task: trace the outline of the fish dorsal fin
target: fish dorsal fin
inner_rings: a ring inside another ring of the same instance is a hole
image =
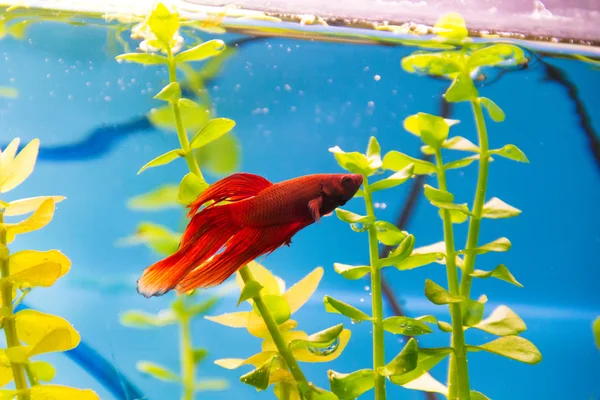
[[[316,198],[309,201],[308,206],[310,212],[312,217],[315,222],[319,222],[320,220],[320,210],[322,206],[323,202],[323,200],[322,196],[320,196]]]
[[[188,216],[195,214],[202,205],[210,200],[216,203],[224,201],[233,202],[243,200],[247,198],[255,196],[263,190],[272,185],[270,181],[258,175],[247,173],[236,173],[222,179],[214,183],[207,189],[195,200],[188,206],[190,209]]]

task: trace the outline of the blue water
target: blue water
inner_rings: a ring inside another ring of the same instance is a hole
[[[15,86],[21,95],[16,99],[0,99],[0,126],[2,145],[18,135],[25,142],[39,136],[43,147],[35,173],[5,199],[60,194],[68,199],[58,205],[54,221],[43,230],[18,237],[11,249],[60,249],[72,259],[72,271],[51,289],[37,289],[26,299],[30,306],[66,317],[92,346],[151,399],[179,399],[177,386],[142,376],[135,368],[136,360],[150,360],[178,370],[178,333],[174,327],[151,330],[135,330],[119,325],[118,313],[131,308],[155,312],[168,306],[171,296],[147,300],[135,292],[135,279],[158,257],[144,247],[117,247],[118,240],[130,235],[142,219],[164,224],[175,230],[181,227],[181,210],[150,213],[134,212],[126,207],[126,200],[164,183],[177,183],[186,171],[185,163],[178,162],[135,175],[142,164],[177,145],[176,135],[148,128],[143,114],[161,104],[151,98],[165,84],[165,69],[117,63],[107,50],[105,29],[51,24],[32,25],[24,41],[5,38],[0,42],[0,86]],[[599,171],[564,87],[543,80],[545,70],[536,64],[527,70],[509,73],[479,92],[502,106],[508,117],[503,124],[489,123],[490,143],[495,149],[512,142],[526,153],[532,164],[522,164],[499,158],[492,163],[487,197],[496,196],[524,211],[517,219],[483,221],[481,243],[506,235],[514,245],[509,252],[478,257],[478,268],[489,269],[504,262],[524,286],[524,290],[497,280],[475,280],[472,294],[489,296],[488,310],[506,303],[524,319],[529,329],[522,335],[535,343],[544,356],[542,363],[532,366],[484,353],[470,354],[471,386],[493,399],[588,399],[600,397],[600,352],[594,345],[590,323],[600,312],[600,283]],[[439,114],[439,98],[447,83],[410,75],[400,69],[399,60],[414,49],[270,39],[248,44],[226,63],[221,75],[210,86],[218,115],[234,119],[242,151],[240,170],[259,174],[274,182],[310,173],[341,171],[327,148],[338,145],[347,151],[364,151],[370,135],[376,136],[385,151],[396,149],[418,157],[420,143],[402,129],[402,119],[419,111]],[[371,366],[371,334],[369,324],[354,325],[323,310],[322,295],[329,294],[369,311],[369,281],[347,281],[333,272],[332,263],[363,264],[368,261],[366,234],[356,233],[332,216],[296,235],[290,248],[281,248],[262,262],[291,285],[319,265],[327,272],[313,300],[294,316],[302,330],[311,333],[344,321],[353,333],[349,346],[336,361],[326,364],[303,364],[304,373],[318,386],[327,387],[326,369],[347,372]],[[244,358],[260,351],[260,341],[244,332],[201,320],[194,321],[194,345],[209,347],[210,355],[200,368],[199,377],[225,377],[232,383],[228,391],[202,394],[206,399],[271,398],[273,393],[260,394],[237,380],[248,368],[228,372],[212,363],[217,358]],[[445,283],[444,267],[437,264],[411,271],[386,270],[385,274],[410,315],[433,314],[448,321],[447,308],[429,304],[422,295],[425,277]],[[583,64],[565,60],[547,60],[567,73],[591,115],[593,129],[600,130],[600,74]],[[93,388],[103,400],[116,398],[85,370],[59,353],[48,357],[57,367],[56,383]],[[443,239],[437,210],[421,198],[408,227],[420,247]],[[378,218],[394,222],[407,194],[407,184],[376,197]],[[460,202],[471,202],[477,169],[476,164],[449,175],[449,186]],[[459,103],[450,116],[463,121],[452,132],[476,141],[470,107]],[[389,399],[423,399],[422,394],[389,385]],[[449,340],[445,333],[438,333],[420,339],[425,346],[445,346]],[[236,293],[224,298],[213,314],[235,311]],[[402,348],[403,343],[390,335],[386,346],[388,361]],[[467,332],[472,343],[484,343],[493,337]],[[431,372],[437,379],[445,381],[444,362]],[[346,208],[363,213],[362,199],[355,199]],[[457,227],[458,243],[464,243],[466,225]],[[234,40],[240,36],[226,35],[223,40]],[[85,139],[100,128],[94,140]],[[119,284],[111,286],[101,285],[108,280]]]

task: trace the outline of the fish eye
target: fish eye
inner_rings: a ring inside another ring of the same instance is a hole
[[[344,185],[344,186],[352,184],[352,179],[350,177],[346,176],[342,178],[342,185]]]

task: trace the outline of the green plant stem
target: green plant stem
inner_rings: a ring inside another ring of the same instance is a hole
[[[264,301],[260,292],[253,300],[265,323],[274,343],[287,365],[291,374],[296,382],[301,393],[305,399],[310,399],[312,391],[308,382],[297,361],[288,347],[282,335],[276,322]],[[239,270],[240,275],[245,284],[254,280],[254,276],[247,265]]]
[[[180,107],[178,101],[172,101],[171,103],[174,114],[178,138],[188,166],[190,171],[204,180],[202,173],[195,159],[194,159],[188,136],[183,124]],[[176,65],[171,49],[168,47],[168,67],[170,84],[171,83],[177,82]]]
[[[195,365],[193,355],[193,349],[191,339],[190,317],[187,315],[182,315],[179,319],[180,326],[181,356],[181,368],[183,388],[184,388],[182,400],[193,400],[194,396],[194,391]]]
[[[39,383],[37,376],[35,374],[32,369],[30,364],[28,364],[30,363],[24,364],[24,369],[30,384],[32,387],[38,385]]]
[[[368,228],[369,249],[371,272],[372,307],[373,321],[373,366],[375,381],[375,400],[386,400],[386,384],[385,377],[381,375],[377,372],[378,368],[385,366],[384,332],[383,327],[383,308],[382,301],[381,270],[379,261],[377,233],[375,225],[371,224]],[[375,215],[371,192],[368,182],[368,178],[364,176],[364,196],[367,214],[368,217],[375,219]]]
[[[450,360],[448,376],[448,400],[470,400],[470,392],[464,333],[462,322],[461,303],[451,303],[449,306],[452,322],[452,332],[451,345],[454,351],[450,356]],[[454,240],[454,235],[450,212],[442,208],[444,237],[446,252],[446,268],[449,292],[454,296],[459,295],[459,283],[456,262],[456,256]],[[442,159],[441,150],[437,148],[436,153],[436,160],[438,168],[437,175],[440,190],[448,191],[445,172]]]
[[[20,346],[21,345],[17,335],[12,300],[13,284],[7,280],[1,287],[2,305],[3,325],[3,329],[5,333],[7,345],[8,348]],[[9,262],[9,252],[7,247],[6,232],[6,228],[0,228],[0,267],[1,277],[4,279],[10,277]],[[28,388],[24,371],[23,364],[13,363],[11,364],[16,390],[25,390]],[[21,393],[17,395],[19,400],[25,400],[29,399],[29,395],[25,393]],[[4,224],[4,215],[0,212],[0,224]]]
[[[478,242],[482,212],[486,194],[489,164],[489,146],[486,126],[482,109],[479,98],[472,101],[472,106],[475,117],[478,134],[480,151],[479,172],[475,197],[472,211],[473,215],[470,219],[466,246],[466,250],[472,249],[478,247]],[[470,297],[470,292],[472,280],[471,274],[474,270],[476,256],[475,253],[466,253],[462,278],[460,288],[460,293],[466,297]]]

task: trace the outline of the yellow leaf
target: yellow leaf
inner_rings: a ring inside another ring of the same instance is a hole
[[[287,332],[282,332],[282,335],[286,344],[288,345],[294,340],[304,340],[308,339],[308,333],[301,331],[291,331]],[[262,346],[262,351],[277,351],[277,348],[270,336],[263,341]]]
[[[0,400],[14,400],[16,397],[18,393],[17,391],[13,390],[0,390]]]
[[[261,291],[262,296],[271,294],[281,295],[280,285],[277,279],[270,271],[260,264],[254,261],[248,263],[248,267],[253,275],[255,280],[259,282],[263,287]],[[244,286],[244,284],[239,272],[236,275],[236,281],[241,290]]]
[[[4,168],[14,160],[17,151],[20,143],[20,138],[14,138],[4,150],[0,154],[0,168]]]
[[[60,317],[42,313],[34,310],[25,310],[18,312],[15,316],[17,334],[20,340],[28,344],[31,349],[30,356],[38,354],[59,351],[66,351],[74,348],[80,343],[80,335],[71,325],[68,321]]]
[[[70,270],[71,262],[64,254],[57,250],[42,251],[28,250],[24,250],[12,254],[9,259],[9,269],[13,280],[17,277],[24,283],[28,283],[25,279],[36,279],[40,283],[36,285],[29,283],[33,286],[48,286],[53,284],[55,280],[63,276]],[[50,282],[49,285],[45,285],[40,282]]]
[[[223,359],[215,360],[215,364],[227,369],[236,369],[243,365],[252,365],[257,367],[263,364],[278,352],[272,351],[267,352],[263,351],[252,356],[246,359],[236,359],[232,358],[228,359]]]
[[[30,400],[100,400],[99,396],[96,393],[89,389],[80,389],[57,385],[36,385],[30,389]]]
[[[38,209],[26,219],[17,223],[5,223],[4,225],[7,231],[7,243],[11,243],[17,234],[28,233],[42,228],[48,224],[52,219],[55,207],[53,198],[49,198],[44,200]]]
[[[302,307],[309,299],[316,290],[322,277],[324,272],[323,268],[318,267],[300,281],[291,287],[283,296],[287,301],[292,314]]]
[[[7,356],[4,350],[0,351],[0,387],[4,386],[11,382],[13,379],[12,369],[10,365],[10,361]],[[0,394],[0,399],[2,398]]]
[[[2,178],[0,178],[0,193],[6,193],[20,184],[31,174],[34,168],[39,148],[39,139],[34,139],[23,148],[23,149],[10,163],[2,168]]]
[[[270,374],[269,375],[269,384],[274,384],[280,382],[284,382],[290,384],[294,383],[295,381],[292,374],[286,369],[282,368],[277,365],[273,366]]]
[[[326,349],[315,349],[312,351],[307,348],[299,348],[292,350],[293,353],[297,360],[301,362],[326,362],[331,361],[337,358],[342,352],[350,340],[351,334],[350,330],[344,329],[341,333],[339,337],[339,342],[334,350],[333,347],[331,353],[325,354],[324,351]]]
[[[66,198],[63,196],[42,196],[36,197],[22,199],[13,201],[9,203],[5,210],[4,215],[7,216],[13,216],[26,214],[31,212],[37,210],[46,199],[51,198],[57,203],[62,201]]]
[[[205,316],[205,318],[211,321],[227,326],[235,328],[246,328],[248,325],[249,316],[252,312],[244,311],[242,312],[237,312],[224,314],[217,316]]]
[[[178,14],[175,12],[171,12],[163,3],[158,3],[149,17],[148,24],[156,37],[167,44],[170,44],[175,34],[179,28],[180,23]]]
[[[48,262],[48,263],[37,265],[26,269],[7,278],[3,278],[13,282],[15,286],[22,287],[25,285],[29,287],[51,287],[59,277],[61,272],[61,265],[53,262]]]
[[[288,400],[302,400],[302,398],[296,384],[291,382],[290,384],[281,382],[274,385],[274,391],[278,399],[283,398],[283,393],[286,392],[289,394]],[[286,386],[285,388],[282,386]]]

